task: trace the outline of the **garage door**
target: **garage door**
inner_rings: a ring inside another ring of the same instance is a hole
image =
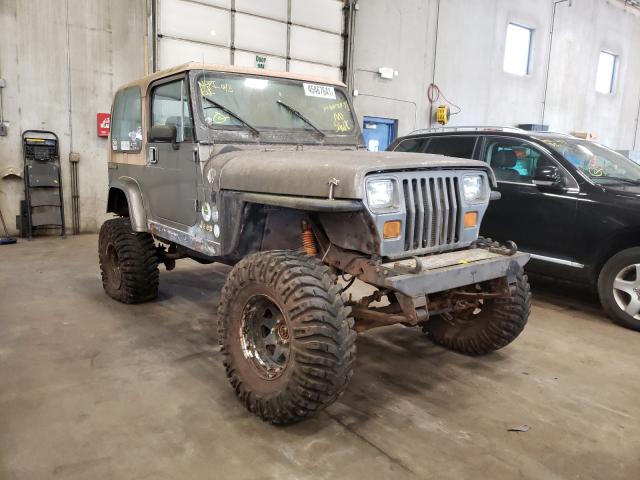
[[[158,0],[156,24],[158,38],[156,66],[161,69],[190,61],[239,65],[326,76],[342,80],[344,15],[343,0]]]

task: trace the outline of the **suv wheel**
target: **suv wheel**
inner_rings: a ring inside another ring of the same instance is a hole
[[[218,332],[223,354],[226,373],[237,396],[249,411],[274,424],[284,424],[299,421],[332,403],[345,389],[352,375],[355,356],[355,334],[349,308],[345,306],[339,288],[331,277],[330,270],[317,259],[298,252],[286,251],[269,251],[250,255],[237,264],[230,273],[222,292],[218,310]]]
[[[620,325],[640,332],[640,247],[634,247],[620,252],[609,259],[601,270],[598,280],[598,291],[601,303],[609,316]]]
[[[508,298],[485,299],[479,312],[467,312],[451,319],[446,319],[440,316],[430,320],[425,324],[424,328],[430,335],[435,343],[455,351],[469,355],[483,355],[504,347],[516,339],[523,330],[528,320],[531,302],[531,294],[527,276],[520,270],[515,284],[510,286],[511,294]]]
[[[108,220],[102,225],[99,235],[99,258],[103,287],[106,293],[111,297],[121,302],[129,304],[149,301],[157,298],[159,278],[158,260],[153,237],[147,233],[136,233],[131,230],[129,218],[124,217]]]

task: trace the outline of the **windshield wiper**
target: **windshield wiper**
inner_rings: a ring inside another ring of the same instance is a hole
[[[231,116],[243,124],[251,130],[254,134],[258,136],[260,135],[260,131],[242,118],[237,114],[231,110],[212,99],[208,97],[203,95],[202,98],[208,102],[214,107],[219,109]]]
[[[634,185],[640,185],[640,180],[636,180],[619,177],[605,176],[601,177],[594,177],[604,180],[610,180],[614,181],[625,182]]]
[[[277,101],[275,102],[284,107],[294,115],[302,120],[314,129],[318,133],[324,138],[326,134],[316,126],[307,118],[304,115],[294,108],[278,99]]]

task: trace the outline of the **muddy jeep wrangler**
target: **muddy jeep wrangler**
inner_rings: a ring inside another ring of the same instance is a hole
[[[512,244],[502,245],[478,237],[480,223],[491,198],[495,197],[493,172],[484,163],[435,155],[365,151],[345,85],[315,77],[226,66],[188,64],[148,76],[121,88],[116,94],[112,110],[107,211],[118,216],[103,223],[99,237],[99,259],[104,289],[110,297],[125,303],[147,302],[157,297],[160,263],[171,271],[178,259],[189,258],[202,263],[220,262],[232,266],[218,305],[218,335],[227,375],[241,403],[262,419],[278,424],[300,421],[332,403],[345,389],[353,373],[356,332],[394,324],[420,328],[439,345],[470,355],[486,354],[512,342],[523,330],[530,312],[530,289],[522,268],[529,258]],[[355,300],[346,292],[357,279],[374,288],[373,294]]]

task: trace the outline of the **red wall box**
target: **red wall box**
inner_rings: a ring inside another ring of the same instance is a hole
[[[110,128],[110,117],[111,117],[110,113],[97,113],[97,135],[100,137],[108,137]]]

